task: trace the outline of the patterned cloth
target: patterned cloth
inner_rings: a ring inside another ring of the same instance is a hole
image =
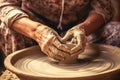
[[[34,45],[34,41],[16,32],[10,28],[15,20],[19,19],[23,17],[28,17],[32,19],[33,20],[38,21],[47,25],[48,25],[53,28],[60,33],[69,29],[74,25],[81,22],[85,20],[90,13],[97,13],[103,16],[103,17],[106,23],[112,17],[112,13],[111,0],[64,0],[64,13],[63,11],[62,25],[63,29],[61,30],[56,28],[59,22],[62,9],[62,2],[63,0],[1,0],[0,9],[0,45],[2,48],[2,49],[6,55],[10,54],[10,53],[23,48]]]
[[[107,24],[102,28],[93,34],[91,34],[91,35],[86,38],[88,38],[88,42],[91,43],[100,43],[104,44],[111,45],[115,46],[120,47],[120,22],[114,21],[112,21]]]

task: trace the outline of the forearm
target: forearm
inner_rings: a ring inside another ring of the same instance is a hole
[[[103,25],[105,21],[106,23],[108,21],[112,18],[113,14],[113,9],[111,5],[111,0],[101,0],[103,1],[99,0],[91,0],[91,8],[92,8],[90,12],[89,11],[89,15],[88,18],[81,24],[83,25],[86,32],[86,35],[88,35],[96,31],[99,27]]]
[[[11,28],[20,33],[24,35],[33,39],[35,39],[34,34],[35,29],[36,30],[38,26],[43,25],[38,22],[34,21],[33,21],[30,19],[26,17],[25,17],[23,18],[22,18],[18,20],[16,20]]]
[[[88,17],[82,24],[82,26],[79,26],[85,29],[86,36],[87,35],[88,35],[96,31],[104,22],[104,18],[100,15],[96,13],[91,13]]]

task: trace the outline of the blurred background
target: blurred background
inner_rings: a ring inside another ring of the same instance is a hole
[[[0,52],[0,76],[4,71],[5,70],[4,63],[5,55],[4,54],[1,49]]]

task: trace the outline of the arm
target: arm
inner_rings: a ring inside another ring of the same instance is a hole
[[[26,17],[25,17],[23,18],[22,18],[18,20],[16,20],[11,28],[20,33],[26,36],[35,40],[35,39],[34,33],[39,25],[39,28],[41,24],[41,28],[42,27],[45,27],[43,26],[42,26],[43,25],[38,22],[32,21],[32,20]]]
[[[84,52],[85,46],[86,41],[85,34],[88,35],[89,35],[94,32],[101,26],[108,21],[109,21],[112,16],[112,12],[111,1],[109,0],[91,0],[91,3],[92,9],[89,13],[89,15],[84,22],[81,23],[75,26],[69,30],[68,30],[66,34],[63,38],[63,41],[68,41],[69,39],[71,43],[76,44],[75,47],[74,47],[70,50],[73,50],[70,52],[75,53],[77,53],[75,52],[81,51],[80,54],[83,50]]]
[[[1,0],[0,7],[0,13],[1,11],[0,18],[1,22],[5,24],[5,26],[14,30],[24,35],[33,39],[35,39],[33,35],[34,32],[40,23],[38,22],[32,21],[26,13],[21,9],[22,1],[23,0]],[[43,25],[42,27],[44,27]]]
[[[87,18],[82,24],[80,22],[80,27],[84,28],[86,32],[86,35],[88,35],[94,32],[101,26],[105,23],[109,21],[113,14],[112,13],[112,9],[110,0],[92,0],[91,4],[92,8],[91,12],[90,12],[88,17]]]
[[[102,16],[96,13],[91,13],[93,14],[90,14],[86,20],[81,24],[80,23],[80,27],[84,28],[85,32],[86,35],[90,35],[90,34],[98,29],[104,22],[104,20]]]

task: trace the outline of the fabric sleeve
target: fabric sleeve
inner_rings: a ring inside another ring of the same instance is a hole
[[[0,21],[4,23],[7,27],[11,27],[14,21],[23,17],[28,17],[28,16],[25,12],[21,10],[22,0],[1,0],[0,5]]]
[[[107,22],[109,19],[110,21],[110,19],[113,15],[113,11],[112,13],[113,10],[111,2],[111,0],[91,0],[92,11],[89,13],[97,13],[103,16],[105,22]]]

